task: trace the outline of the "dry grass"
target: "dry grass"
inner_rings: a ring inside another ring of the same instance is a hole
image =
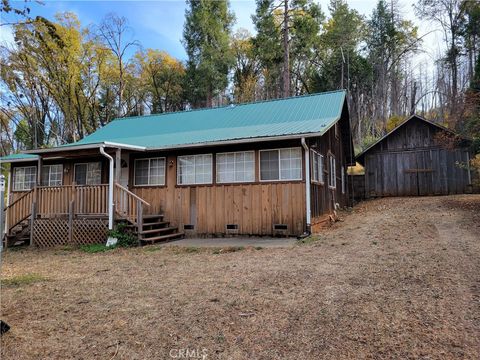
[[[1,286],[8,287],[16,287],[25,285],[29,285],[34,283],[47,280],[47,278],[37,274],[32,274],[28,273],[30,274],[25,274],[11,277],[9,278],[1,279]]]
[[[168,359],[171,349],[206,349],[209,359],[280,359],[427,358],[431,359],[460,358],[476,359],[480,357],[480,246],[479,195],[429,198],[383,199],[364,203],[314,241],[288,249],[237,249],[233,251],[221,251],[217,249],[148,247],[91,254],[69,249],[6,252],[1,278],[12,278],[33,273],[49,280],[2,288],[1,318],[12,326],[12,330],[1,338],[1,359],[59,358],[94,359]]]

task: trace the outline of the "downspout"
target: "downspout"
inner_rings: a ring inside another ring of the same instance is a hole
[[[310,173],[310,156],[309,149],[307,145],[304,137],[301,138],[301,143],[304,150],[305,164],[305,188],[306,200],[305,198],[306,204],[306,226],[305,233],[298,237],[301,238],[308,237],[311,233],[311,201],[310,186],[311,182]]]
[[[104,156],[109,160],[109,181],[108,204],[108,223],[109,231],[113,229],[113,197],[114,175],[114,161],[113,157],[106,153],[104,149],[104,145],[99,148],[100,149],[100,153]]]

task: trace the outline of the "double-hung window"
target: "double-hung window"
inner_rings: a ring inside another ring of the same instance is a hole
[[[254,157],[254,151],[247,151],[245,152],[240,152],[220,153],[216,155],[216,177],[218,183],[245,182],[252,182],[255,180]]]
[[[76,185],[97,185],[101,183],[101,162],[92,162],[90,163],[81,163],[75,164],[74,171],[74,177]]]
[[[285,148],[287,149],[263,150],[260,151],[260,180],[263,181],[288,180],[302,180],[302,155],[301,148]]]
[[[56,164],[52,165],[42,165],[41,182],[42,186],[60,186],[62,185],[63,173],[63,165],[61,164]]]
[[[321,155],[315,151],[311,149],[312,169],[312,180],[313,182],[324,183],[323,155]]]
[[[179,156],[177,160],[177,184],[182,185],[205,184],[212,184],[212,154],[202,154],[200,155]]]
[[[35,186],[37,169],[36,166],[32,166],[28,167],[15,167],[13,174],[13,191],[26,191],[31,189]]]
[[[336,166],[335,157],[331,154],[328,155],[329,163],[329,187],[334,188],[336,188]]]
[[[135,186],[144,186],[165,185],[165,158],[161,157],[162,158],[157,158],[139,159],[135,160]]]

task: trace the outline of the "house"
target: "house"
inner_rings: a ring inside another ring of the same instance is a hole
[[[469,165],[470,156],[469,149],[469,140],[458,137],[452,130],[427,120],[417,115],[413,115],[358,155],[357,160],[365,169],[365,197],[435,195],[460,194],[470,189],[472,181]]]
[[[39,149],[1,158],[2,163],[11,163],[9,201],[6,209],[8,237],[14,241],[23,238],[39,246],[105,241],[105,231],[119,221],[125,221],[142,242],[155,242],[183,236],[222,236],[228,234],[257,235],[301,235],[319,227],[337,207],[348,204],[347,166],[354,161],[348,109],[344,90],[325,93],[207,109],[117,119],[78,142],[53,148]]]

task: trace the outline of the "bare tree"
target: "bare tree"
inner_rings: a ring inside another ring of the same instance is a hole
[[[444,34],[444,40],[447,47],[447,51],[445,61],[448,65],[451,76],[449,87],[449,93],[450,113],[455,114],[458,107],[458,63],[460,55],[460,48],[459,44],[461,35],[462,20],[464,15],[464,8],[461,6],[462,0],[420,0],[415,7],[417,13],[421,18],[430,20],[440,25]]]
[[[115,57],[117,63],[118,77],[118,116],[123,117],[124,113],[123,109],[125,84],[125,74],[128,63],[127,56],[127,50],[132,47],[136,47],[140,45],[138,41],[133,39],[133,30],[128,25],[128,20],[124,17],[120,17],[113,13],[109,13],[103,20],[101,24],[98,28],[98,35],[107,48],[112,52]]]

